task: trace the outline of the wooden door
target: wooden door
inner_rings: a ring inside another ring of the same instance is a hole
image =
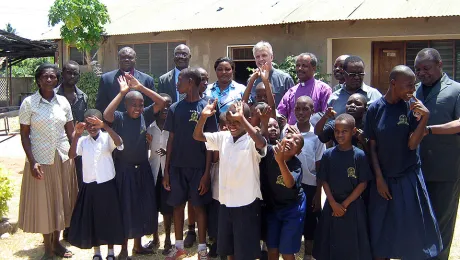
[[[405,46],[404,42],[373,42],[373,63],[372,86],[378,89],[383,94],[385,94],[389,86],[389,75],[394,66],[405,64]]]

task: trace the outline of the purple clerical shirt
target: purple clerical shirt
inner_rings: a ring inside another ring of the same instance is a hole
[[[294,125],[296,122],[295,112],[294,114],[296,100],[301,96],[307,96],[311,97],[314,103],[314,112],[322,112],[326,110],[327,106],[327,102],[332,92],[330,86],[323,82],[313,78],[305,82],[302,82],[289,89],[285,94],[279,104],[277,109],[279,113],[285,116],[288,120],[288,124]]]

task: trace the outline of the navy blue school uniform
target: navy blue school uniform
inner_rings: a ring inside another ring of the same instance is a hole
[[[371,249],[368,234],[367,218],[364,202],[360,196],[348,206],[345,216],[339,217],[334,217],[332,208],[327,199],[324,206],[323,211],[318,224],[313,251],[313,256],[319,260],[340,260],[344,259],[363,260],[372,260]],[[322,157],[317,178],[327,183],[336,202],[341,203],[347,198],[360,183],[367,182],[372,179],[372,174],[366,157],[363,151],[355,147],[347,151],[341,151],[337,146],[326,150]]]
[[[205,170],[206,162],[206,147],[204,142],[196,141],[193,137],[193,133],[200,116],[201,112],[208,103],[207,97],[194,102],[190,102],[183,100],[175,103],[170,107],[165,124],[164,129],[175,135],[172,145],[169,173],[171,191],[168,198],[167,203],[173,207],[181,205],[190,200],[192,205],[197,206],[203,206],[211,202],[212,195],[210,190],[203,195],[199,196],[199,185]],[[204,132],[217,132],[217,121],[215,115],[207,119],[204,128]]]
[[[281,172],[275,158],[273,146],[267,145],[267,154],[262,160],[260,164],[261,172],[261,189],[262,195],[266,204],[266,211],[265,220],[267,229],[266,238],[266,243],[268,248],[278,248],[281,254],[294,254],[299,252],[301,245],[306,207],[306,202],[301,183],[302,177],[302,169],[300,160],[296,157],[291,158],[286,164],[295,181],[295,185],[289,189],[285,186]]]
[[[377,154],[383,176],[388,186],[392,199],[386,200],[378,194],[375,182],[371,182],[369,208],[370,237],[374,257],[398,258],[419,260],[426,259],[436,256],[442,248],[440,233],[429,198],[421,170],[418,150],[409,150],[408,143],[410,135],[416,128],[418,123],[409,108],[407,103],[402,100],[395,104],[390,104],[383,97],[370,105],[366,118],[365,132],[370,140],[375,140],[377,144]]]
[[[113,125],[114,131],[122,138],[124,145],[124,150],[114,152],[116,175],[116,180],[123,213],[123,221],[126,238],[137,238],[156,232],[158,224],[153,220],[157,213],[154,178],[151,172],[151,167],[148,160],[148,144],[146,141],[146,129],[154,120],[153,105],[145,108],[141,116],[135,119],[128,116],[127,112],[115,111]]]
[[[318,135],[318,139],[323,143],[326,143],[330,141],[333,141],[334,145],[337,145],[337,141],[334,134],[335,126],[335,120],[329,120],[324,126],[322,134]],[[354,135],[352,138],[352,144],[355,146],[359,147],[359,143],[357,138]]]

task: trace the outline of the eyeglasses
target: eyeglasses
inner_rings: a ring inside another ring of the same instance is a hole
[[[361,78],[365,76],[365,72],[359,73],[348,73],[348,72],[344,70],[344,71],[348,76],[354,78],[352,77],[357,77]]]
[[[175,53],[174,56],[178,58],[186,58],[190,55],[187,53]]]

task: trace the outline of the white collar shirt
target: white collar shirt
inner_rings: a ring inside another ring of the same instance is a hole
[[[108,133],[100,131],[97,139],[95,140],[89,135],[81,137],[78,141],[77,146],[77,155],[82,156],[83,182],[88,183],[94,182],[101,183],[107,182],[115,177],[115,170],[112,155],[113,149],[123,150],[123,144],[118,147],[115,144],[113,140]]]
[[[30,134],[31,148],[34,158],[38,163],[43,164],[50,165],[54,163],[55,153],[57,151],[63,161],[69,160],[68,153],[70,146],[65,130],[65,123],[73,121],[71,106],[65,97],[55,94],[53,98],[49,101],[43,98],[38,90],[36,93],[26,98],[22,103],[19,112],[19,124],[30,125]]]
[[[303,132],[301,133],[303,137],[304,141],[304,145],[300,154],[297,155],[297,158],[301,161],[301,165],[303,172],[302,183],[312,186],[317,186],[316,179],[316,162],[321,160],[323,154],[325,150],[325,146],[313,132],[314,128],[311,124],[309,132]],[[295,126],[297,127],[297,123]]]
[[[260,171],[259,164],[261,160],[266,154],[267,150],[267,145],[259,151],[255,148],[255,143],[247,133],[240,137],[235,143],[230,131],[222,131],[213,133],[204,133],[207,141],[206,146],[208,150],[215,150],[219,151],[219,196],[219,202],[227,207],[242,207],[250,204],[258,198],[262,200],[262,195],[260,189]]]
[[[149,161],[154,179],[156,184],[160,168],[161,166],[161,171],[163,177],[164,173],[166,156],[161,156],[156,153],[157,150],[161,148],[166,150],[167,142],[169,136],[169,132],[164,130],[162,132],[158,126],[155,120],[148,128],[146,132],[152,136],[152,140],[150,144],[150,152]]]

